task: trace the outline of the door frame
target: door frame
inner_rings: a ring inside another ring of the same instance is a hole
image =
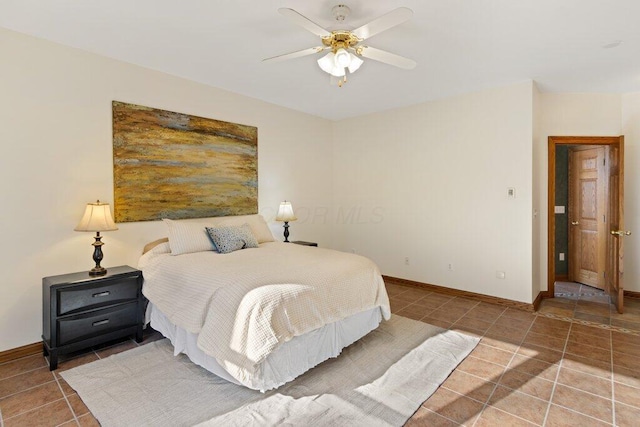
[[[556,223],[555,219],[556,169],[556,146],[561,145],[583,145],[606,146],[614,146],[619,144],[620,136],[606,136],[602,137],[586,136],[548,136],[548,203],[547,218],[548,222],[547,269],[547,290],[544,296],[546,298],[555,298],[555,235]]]

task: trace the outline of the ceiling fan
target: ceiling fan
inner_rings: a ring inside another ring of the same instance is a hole
[[[409,8],[401,7],[393,10],[372,21],[353,30],[345,29],[343,22],[350,13],[350,9],[345,5],[337,5],[332,8],[332,13],[337,22],[336,29],[331,31],[323,28],[295,10],[288,8],[279,8],[278,12],[293,22],[321,38],[322,45],[264,59],[263,61],[282,61],[314,54],[329,50],[327,54],[316,60],[321,69],[331,75],[331,80],[341,87],[347,80],[347,75],[355,72],[364,62],[362,58],[370,59],[405,69],[413,69],[416,65],[415,61],[398,55],[363,44],[365,40],[379,33],[402,23],[410,19],[413,13]]]

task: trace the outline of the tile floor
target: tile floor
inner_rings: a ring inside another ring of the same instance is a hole
[[[392,311],[396,314],[481,337],[481,342],[408,422],[406,426],[530,426],[534,425],[557,426],[640,426],[640,300],[626,299],[627,312],[621,316],[611,311],[607,300],[589,300],[595,295],[582,295],[593,291],[556,285],[557,298],[543,301],[540,311],[535,314],[464,298],[450,296],[389,282],[387,286],[391,300]],[[77,395],[58,374],[64,370],[135,347],[135,341],[127,340],[61,361],[59,369],[51,373],[44,358],[38,354],[0,365],[0,426],[87,426],[99,425]],[[161,338],[157,332],[146,333],[144,343]]]

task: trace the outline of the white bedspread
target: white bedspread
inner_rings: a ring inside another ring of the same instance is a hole
[[[257,367],[278,345],[294,337],[355,314],[379,306],[385,319],[390,317],[389,301],[380,272],[373,262],[361,256],[325,249],[278,242],[262,243],[259,248],[242,250],[227,254],[204,252],[172,256],[167,252],[168,243],[161,244],[140,258],[139,267],[143,272],[144,280],[143,294],[152,302],[174,323],[190,332],[199,334],[198,345],[201,350],[213,357],[236,379],[250,387]]]

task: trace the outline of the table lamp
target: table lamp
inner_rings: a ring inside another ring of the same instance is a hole
[[[79,223],[74,230],[81,231],[96,232],[95,241],[92,245],[94,246],[93,259],[97,265],[89,271],[89,276],[101,276],[106,274],[107,270],[99,265],[103,258],[103,253],[101,248],[104,244],[101,240],[102,236],[100,234],[101,231],[111,231],[119,229],[113,221],[108,203],[103,203],[98,200],[94,203],[88,203],[83,216]]]
[[[276,221],[284,221],[284,235],[285,239],[284,242],[288,242],[289,231],[288,230],[289,226],[288,222],[293,221],[297,219],[293,211],[291,203],[286,201],[281,202],[276,218]]]

